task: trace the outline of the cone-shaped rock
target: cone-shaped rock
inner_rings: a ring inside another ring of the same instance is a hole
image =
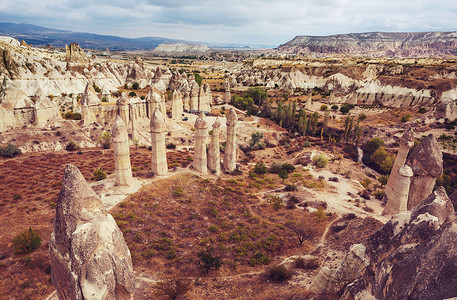
[[[231,108],[228,114],[227,119],[227,135],[225,151],[224,156],[224,168],[228,173],[236,169],[237,146],[236,143],[236,131],[235,133],[236,128],[237,118],[235,110]]]
[[[221,174],[220,173],[220,146],[219,139],[221,122],[220,121],[218,117],[213,124],[212,129],[211,141],[209,146],[208,155],[208,167],[211,172],[217,175]]]
[[[66,165],[61,189],[57,205],[54,226],[49,245],[51,265],[51,277],[60,299],[132,299],[135,286],[135,282],[130,253],[122,234],[112,216],[106,213],[99,198],[86,181],[78,169],[72,165]]]
[[[202,111],[197,118],[194,126],[196,130],[195,131],[195,142],[194,155],[193,166],[195,170],[203,174],[207,174],[207,155],[206,151],[207,133],[207,123],[205,119],[205,115]]]

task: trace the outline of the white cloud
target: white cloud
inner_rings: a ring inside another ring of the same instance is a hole
[[[94,1],[90,0],[71,1],[59,0],[3,0],[0,4],[0,21],[22,22],[68,30],[135,37],[146,36],[159,36],[198,41],[279,45],[291,39],[296,35],[322,35],[355,32],[380,31],[420,31],[457,30],[455,23],[457,16],[457,2],[446,0],[379,0],[375,1],[359,0],[241,0],[134,0],[130,1],[120,0],[111,1],[107,0]]]

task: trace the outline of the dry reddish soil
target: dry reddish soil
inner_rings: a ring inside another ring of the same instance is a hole
[[[11,159],[0,158],[0,271],[2,278],[0,282],[0,299],[40,299],[45,295],[49,294],[53,289],[50,279],[50,264],[48,254],[48,245],[55,211],[54,206],[57,201],[65,164],[70,163],[76,165],[89,182],[94,182],[93,171],[100,167],[108,174],[114,173],[113,150],[89,150],[83,149],[81,153],[75,152],[42,153],[24,154]],[[39,232],[43,243],[36,251],[29,255],[17,255],[13,253],[12,240],[17,234],[30,227]],[[131,159],[134,176],[145,178],[149,176],[150,152],[146,149],[137,149],[131,148]],[[189,152],[170,152],[166,154],[170,166],[187,166],[189,162]]]

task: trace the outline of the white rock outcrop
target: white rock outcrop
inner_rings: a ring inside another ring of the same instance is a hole
[[[132,266],[131,256],[122,234],[112,216],[106,212],[100,199],[86,181],[78,169],[72,165],[66,165],[61,189],[56,210],[56,215],[49,245],[51,265],[51,276],[53,283],[56,288],[59,299],[133,299],[135,287],[135,278]]]

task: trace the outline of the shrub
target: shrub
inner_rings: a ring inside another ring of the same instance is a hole
[[[176,198],[177,197],[181,197],[183,194],[183,188],[179,186],[175,186],[177,187],[174,187],[172,192],[172,196]]]
[[[427,109],[424,107],[420,107],[418,110],[419,113],[423,114],[427,112]]]
[[[21,154],[21,150],[15,145],[11,144],[9,144],[5,147],[0,147],[0,156],[5,157],[11,158]]]
[[[269,268],[267,272],[267,275],[270,280],[277,282],[282,282],[287,280],[291,278],[292,274],[291,273],[285,266],[281,265],[276,265],[276,266]]]
[[[284,189],[286,191],[296,191],[297,189],[297,187],[293,184],[287,184]]]
[[[410,114],[407,114],[403,116],[402,115],[401,122],[406,122],[410,120],[411,116]]]
[[[327,111],[328,110],[328,106],[326,104],[322,104],[320,108],[321,111]]]
[[[94,82],[93,87],[96,93],[100,93],[101,90],[99,86],[97,86]]]
[[[310,270],[314,270],[318,268],[319,266],[319,261],[316,259],[305,259],[300,257],[295,260],[295,268],[298,268]]]
[[[249,265],[251,266],[255,266],[261,264],[265,264],[263,265],[269,264],[270,260],[270,258],[265,255],[262,251],[256,251],[253,256],[249,259]]]
[[[384,175],[380,176],[377,180],[382,184],[380,185],[386,185],[388,181],[389,175]]]
[[[19,254],[27,254],[32,252],[38,248],[41,244],[41,240],[40,236],[38,232],[29,227],[29,229],[21,233],[15,237],[12,241],[12,242],[14,249],[14,253]]]
[[[79,113],[74,113],[71,111],[66,112],[63,116],[63,118],[67,119],[76,120],[81,120],[82,118],[81,114]]]
[[[176,149],[176,144],[172,143],[168,143],[167,145],[166,143],[166,149]]]
[[[328,165],[329,157],[325,154],[318,154],[313,157],[312,160],[314,164],[315,165],[320,168],[324,168]]]
[[[275,196],[271,196],[267,201],[271,203],[274,210],[276,211],[280,210],[283,206],[284,205],[282,200],[280,196],[281,195],[273,195]]]
[[[130,97],[135,97],[138,95],[133,91],[132,91],[127,95]]]
[[[283,169],[278,172],[278,176],[285,181],[289,176],[287,170]]]
[[[139,83],[136,82],[132,84],[132,89],[137,90],[139,89]]]
[[[254,173],[259,174],[266,174],[267,172],[267,168],[263,162],[259,162],[255,165],[254,169]]]
[[[101,100],[101,102],[108,102],[108,101],[107,97],[102,97]]]
[[[156,289],[155,296],[166,296],[170,299],[174,300],[182,298],[190,289],[190,280],[186,279],[167,279],[158,283]]]
[[[103,149],[109,149],[111,144],[111,134],[109,132],[105,131],[100,135],[98,141],[100,145]]]
[[[96,181],[98,181],[106,179],[107,175],[106,174],[100,166],[98,169],[97,169],[93,172],[93,176]]]
[[[204,250],[198,251],[197,255],[200,260],[199,265],[203,272],[208,273],[212,270],[218,270],[222,265],[222,258],[219,256],[213,255],[213,249],[208,247]]]
[[[331,106],[331,109],[335,111],[339,109],[338,105],[335,104]]]
[[[349,113],[350,110],[354,108],[354,105],[346,103],[343,103],[340,108],[341,109],[339,109],[342,114],[346,114]]]
[[[66,144],[65,149],[65,150],[70,151],[75,151],[79,149],[79,146],[72,140],[71,140]]]

